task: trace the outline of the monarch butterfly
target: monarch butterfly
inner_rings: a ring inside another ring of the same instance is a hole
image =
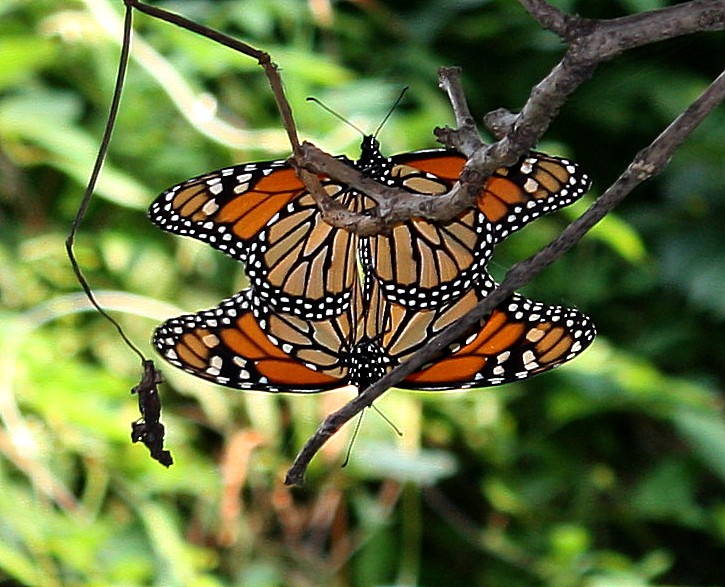
[[[350,384],[363,388],[421,348],[429,338],[463,315],[496,286],[484,269],[496,243],[535,218],[572,202],[587,190],[588,178],[573,162],[533,152],[511,168],[498,169],[483,188],[475,207],[442,224],[417,218],[395,225],[390,234],[363,238],[324,223],[314,201],[287,162],[276,161],[235,166],[190,179],[162,193],[149,209],[150,218],[165,230],[199,239],[244,262],[252,286],[211,310],[172,319],[156,330],[153,342],[164,358],[194,375],[234,388],[313,393]],[[413,374],[400,386],[421,389],[446,389],[493,385],[520,379],[552,368],[578,355],[595,337],[590,320],[575,310],[540,304],[515,295],[465,340],[450,348],[435,364]],[[343,159],[377,181],[419,194],[435,195],[447,192],[457,180],[466,158],[446,150],[421,151],[384,158],[374,137],[365,137],[359,162]],[[372,199],[328,178],[321,178],[328,195],[350,211],[365,212],[375,207]]]
[[[424,346],[430,338],[464,314],[497,285],[486,275],[478,284],[458,299],[435,308],[415,309],[388,301],[375,284],[366,300],[355,294],[355,302],[334,318],[309,321],[292,314],[275,313],[250,287],[212,309],[171,319],[156,330],[153,343],[165,359],[193,375],[230,387],[275,392],[314,393],[353,384],[362,390]],[[552,369],[580,354],[593,341],[595,330],[591,320],[576,310],[534,302],[515,293],[467,336],[450,347],[433,363],[408,376],[397,387],[424,390],[460,389],[489,386],[512,382]]]
[[[197,176],[167,190],[153,202],[148,212],[152,221],[166,231],[202,240],[245,264],[253,289],[277,312],[291,312],[314,321],[337,314],[349,305],[358,274],[357,262],[362,255],[369,257],[371,276],[379,281],[384,295],[390,300],[409,307],[424,308],[455,298],[466,292],[479,278],[497,243],[539,216],[572,203],[587,191],[590,179],[573,162],[534,151],[512,167],[498,169],[486,183],[474,207],[445,223],[416,218],[394,225],[390,234],[363,238],[325,223],[314,201],[290,165],[285,160],[244,164]],[[428,150],[383,157],[376,139],[369,135],[362,142],[360,159],[355,162],[339,157],[375,180],[418,194],[433,195],[447,193],[458,179],[466,158],[450,150]],[[363,213],[374,208],[373,200],[329,178],[321,178],[328,195],[349,210]]]

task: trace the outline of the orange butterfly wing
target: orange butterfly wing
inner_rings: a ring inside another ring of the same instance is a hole
[[[509,168],[500,168],[490,177],[480,195],[475,208],[466,210],[448,222],[432,222],[422,218],[415,218],[393,227],[390,234],[371,237],[368,241],[369,270],[381,284],[384,294],[390,301],[411,307],[422,308],[432,307],[459,297],[479,282],[496,243],[539,216],[570,204],[585,193],[589,184],[587,176],[574,164],[564,159],[533,152]],[[387,160],[389,167],[379,178],[375,176],[373,164],[369,173],[381,181],[407,190],[414,194],[429,195],[445,194],[454,186],[466,161],[465,157],[452,151],[430,150],[397,155]]]
[[[509,300],[494,310],[487,319],[481,322],[479,330],[460,344],[456,345],[430,365],[407,377],[399,387],[423,390],[461,389],[493,386],[521,380],[555,368],[581,354],[593,341],[596,331],[590,319],[575,309],[549,305],[529,300],[515,293]]]
[[[247,289],[224,301],[215,308],[197,313],[180,316],[169,320],[156,329],[152,342],[163,357],[172,364],[195,376],[224,386],[272,392],[314,393],[345,386],[344,373],[337,377],[311,368],[284,350],[281,344],[273,344],[262,329],[266,317],[259,316],[259,304],[255,302],[252,290]]]
[[[337,229],[324,222],[314,201],[292,168],[283,160],[240,165],[218,170],[186,181],[165,191],[150,205],[149,216],[152,221],[166,231],[200,240],[245,263],[247,274],[258,295],[279,312],[292,312],[312,320],[341,313],[350,301],[351,293],[357,281],[357,237],[349,232]],[[329,195],[350,209],[359,211],[359,198],[337,183],[322,177],[323,184]]]

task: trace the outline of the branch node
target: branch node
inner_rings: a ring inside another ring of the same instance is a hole
[[[485,146],[472,119],[468,123],[456,129],[453,129],[447,126],[443,127],[436,127],[433,132],[437,140],[447,148],[451,148],[468,157],[473,153],[482,147]]]
[[[486,114],[483,119],[485,127],[498,139],[502,138],[512,131],[517,118],[517,115],[504,108],[499,108]]]

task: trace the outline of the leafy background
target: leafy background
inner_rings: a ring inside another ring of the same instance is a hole
[[[121,0],[5,0],[0,6],[0,531],[0,585],[321,586],[446,585],[588,587],[725,585],[725,421],[723,417],[725,286],[724,110],[717,110],[675,155],[664,175],[637,190],[621,208],[525,290],[532,297],[579,307],[596,319],[601,336],[581,358],[554,373],[492,390],[442,394],[389,393],[376,405],[405,432],[401,439],[373,411],[365,416],[347,468],[340,468],[351,436],[345,429],[314,462],[304,489],[286,489],[280,482],[293,456],[323,416],[351,397],[343,393],[298,398],[219,389],[166,368],[164,419],[176,464],[166,471],[128,438],[138,407],[128,390],[137,382],[138,364],[105,322],[87,308],[64,255],[63,242],[90,171],[111,96],[119,48]],[[163,23],[137,15],[134,56],[108,161],[78,243],[78,255],[100,298],[144,349],[154,325],[179,311],[209,307],[245,285],[241,266],[202,245],[163,234],[145,220],[145,208],[157,192],[188,177],[232,163],[287,156],[288,150],[265,79],[253,61]],[[380,135],[388,154],[433,146],[432,127],[453,122],[444,97],[435,84],[439,65],[462,65],[472,109],[478,117],[498,106],[517,108],[563,52],[557,38],[539,28],[514,0],[439,0],[347,2],[284,0],[186,1],[158,3],[269,51],[279,64],[303,135],[331,152],[356,155],[359,135],[304,99],[313,94],[368,132],[375,128],[404,85],[412,88]],[[603,66],[567,105],[539,148],[579,161],[595,178],[590,203],[641,149],[718,74],[722,34],[700,34],[631,52]],[[491,266],[497,275],[550,240],[585,203],[552,218],[542,219],[500,247]],[[614,17],[668,4],[661,0],[559,0],[558,7],[592,17]]]

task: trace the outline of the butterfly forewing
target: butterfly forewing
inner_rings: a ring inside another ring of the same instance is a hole
[[[262,330],[268,312],[262,307],[262,314],[252,292],[248,289],[224,301],[215,308],[197,313],[180,316],[163,323],[154,333],[153,344],[166,360],[190,374],[221,385],[242,389],[252,389],[262,391],[312,393],[341,387],[346,384],[333,374],[325,373],[309,368],[299,359],[285,351],[283,343],[274,344]],[[344,378],[344,372],[336,373]]]
[[[588,177],[576,164],[565,159],[551,156],[538,152],[532,152],[512,167],[497,169],[486,184],[484,191],[478,199],[477,205],[491,224],[496,243],[500,242],[509,235],[542,215],[547,214],[571,204],[584,195],[589,188],[590,182]]]
[[[399,387],[426,390],[460,389],[492,386],[518,381],[555,368],[574,358],[586,349],[594,339],[596,332],[591,319],[574,309],[550,305],[529,300],[515,293],[479,324],[478,330],[451,347],[439,358],[430,365],[406,378]],[[454,307],[450,310],[458,314],[462,308]]]
[[[188,236],[207,243],[236,259],[245,261],[251,243],[273,216],[304,191],[304,187],[291,168],[283,161],[271,161],[228,167],[190,179],[167,190],[158,197],[149,208],[149,217],[157,226],[171,233]]]
[[[577,164],[565,159],[533,151],[510,167],[498,168],[489,178],[477,200],[477,206],[490,224],[495,239],[494,244],[542,215],[547,214],[569,205],[585,194],[590,185],[589,177]],[[411,167],[428,174],[442,184],[451,186],[456,182],[467,159],[455,152],[442,150],[428,150],[397,155],[392,158],[396,165]],[[410,189],[422,193],[439,193],[432,191]],[[403,175],[414,177],[408,173]],[[410,186],[416,185],[411,181]]]

